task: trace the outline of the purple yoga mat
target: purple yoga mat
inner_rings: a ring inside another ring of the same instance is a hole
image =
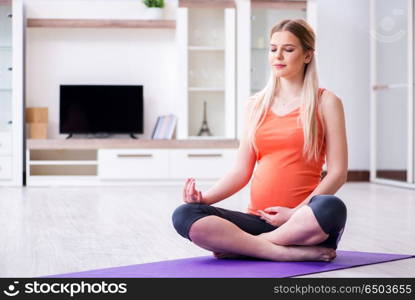
[[[207,256],[173,260],[118,267],[117,267],[49,276],[47,277],[64,278],[88,278],[92,277],[109,278],[216,278],[282,278],[349,268],[403,259],[413,257],[413,255],[404,255],[362,252],[346,251],[337,251],[337,257],[331,262],[277,262],[258,260],[222,259],[217,259],[212,256]]]

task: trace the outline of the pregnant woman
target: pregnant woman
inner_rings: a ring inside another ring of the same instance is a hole
[[[345,183],[347,175],[347,145],[344,114],[342,102],[334,93],[319,87],[315,55],[315,33],[303,19],[281,21],[270,30],[269,65],[271,69],[269,81],[263,90],[252,96],[246,103],[245,109],[244,126],[234,167],[205,193],[197,190],[194,178],[187,179],[183,192],[184,203],[175,210],[172,217],[174,226],[178,233],[195,244],[214,253],[217,258],[245,256],[277,261],[295,261],[312,260],[329,261],[335,258],[337,246],[343,232],[346,221],[346,205],[334,194]],[[249,206],[246,213],[219,208],[212,205],[231,196],[248,184],[252,177]],[[326,161],[328,174],[321,180],[322,167]]]

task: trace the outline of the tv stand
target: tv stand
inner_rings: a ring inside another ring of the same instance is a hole
[[[169,140],[133,139],[124,137],[119,139],[103,139],[73,138],[68,140],[62,139],[28,139],[27,144],[27,163],[26,182],[28,186],[65,186],[142,185],[158,185],[162,184],[179,185],[190,175],[203,180],[210,184],[224,174],[232,165],[239,142],[235,140],[190,140]]]
[[[66,139],[70,139],[73,135],[71,132],[66,138]]]
[[[130,133],[130,137],[134,139],[138,139],[139,138],[135,136],[134,133]]]

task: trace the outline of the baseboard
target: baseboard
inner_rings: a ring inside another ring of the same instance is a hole
[[[405,170],[378,170],[377,172],[377,176],[378,178],[395,180],[402,181],[406,181],[407,175],[407,171]],[[347,182],[369,182],[370,180],[370,172],[367,170],[349,170],[348,173],[347,178]],[[323,179],[326,175],[326,171],[323,171],[322,176]]]
[[[407,179],[407,171],[405,170],[378,170],[377,173],[377,177],[380,178],[385,179],[389,179],[401,181],[406,181]]]
[[[370,176],[370,172],[367,170],[349,170],[348,173],[347,178],[347,182],[369,182]],[[326,176],[327,172],[323,170],[322,177],[323,178]]]
[[[370,172],[367,170],[349,170],[348,173],[347,178],[347,182],[355,182],[364,181],[368,182],[370,179]]]

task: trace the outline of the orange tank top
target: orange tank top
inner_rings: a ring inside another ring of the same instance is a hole
[[[322,167],[325,161],[326,147],[321,120],[317,114],[319,132],[318,145],[323,145],[317,161],[316,160],[306,161],[302,154],[304,141],[304,137],[300,120],[296,123],[300,113],[300,109],[298,108],[282,116],[277,115],[271,110],[267,113],[263,122],[256,132],[255,136],[257,151],[257,164],[255,169],[250,191],[250,203],[248,209],[248,213],[258,215],[257,210],[262,210],[268,207],[279,206],[294,208],[306,199],[311,192],[316,188],[321,179]],[[319,104],[320,97],[324,90],[321,88],[318,92],[318,99],[317,104]]]

